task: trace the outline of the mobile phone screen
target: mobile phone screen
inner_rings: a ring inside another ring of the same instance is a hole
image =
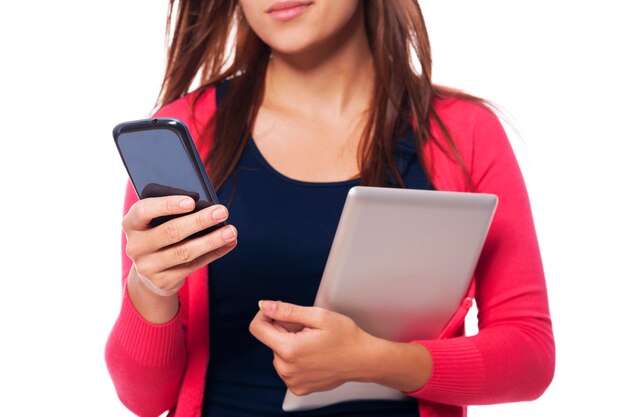
[[[179,124],[173,127],[146,125],[145,121],[134,122],[128,123],[132,128],[120,129],[114,134],[121,155],[136,191],[140,199],[152,197],[158,197],[170,195],[186,195],[193,198],[196,202],[194,213],[218,202],[213,196],[212,187],[208,181],[204,167],[198,165],[197,153],[191,140]],[[181,215],[172,215],[155,218],[150,224],[154,227]],[[185,138],[181,138],[180,134],[185,134]],[[212,230],[217,227],[206,229]]]
[[[206,190],[190,156],[186,150],[182,141],[176,132],[169,129],[159,129],[143,130],[121,133],[118,138],[118,145],[122,154],[136,190],[140,198],[152,197],[175,194],[179,191],[183,195],[191,195],[197,201],[208,203],[212,201]]]

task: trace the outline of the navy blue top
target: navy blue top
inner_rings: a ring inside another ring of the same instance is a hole
[[[312,183],[290,179],[277,171],[264,159],[251,137],[235,170],[218,192],[218,199],[229,208],[229,222],[239,228],[238,245],[231,253],[209,265],[210,358],[204,398],[203,417],[300,416],[417,416],[417,400],[411,398],[401,401],[353,401],[300,413],[284,413],[281,408],[286,387],[272,366],[273,355],[270,349],[254,338],[248,331],[248,327],[258,310],[258,299],[279,300],[309,307],[313,303],[348,190],[359,183],[359,179],[329,183]],[[410,134],[399,142],[397,149],[398,163],[409,188],[431,188],[415,158]]]

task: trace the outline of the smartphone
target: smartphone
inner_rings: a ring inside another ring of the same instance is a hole
[[[186,125],[180,120],[172,118],[154,118],[123,122],[113,128],[113,138],[138,198],[160,197],[170,195],[185,195],[193,198],[196,202],[194,212],[155,218],[150,222],[151,226],[157,226],[174,218],[193,213],[218,203],[216,194]],[[190,236],[196,237],[207,233],[226,224],[222,223]]]

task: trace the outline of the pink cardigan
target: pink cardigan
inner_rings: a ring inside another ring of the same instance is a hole
[[[437,101],[436,109],[457,144],[478,192],[495,193],[499,198],[499,205],[476,270],[472,288],[440,339],[419,341],[429,349],[434,361],[433,375],[423,389],[409,394],[418,397],[421,417],[464,416],[468,405],[532,400],[540,396],[551,382],[554,370],[555,350],[542,264],[526,188],[513,151],[498,118],[486,108],[462,100],[452,99]],[[171,416],[197,417],[201,415],[205,378],[209,357],[208,328],[208,292],[207,267],[201,268],[189,276],[179,294],[181,308],[175,318],[163,325],[149,324],[136,312],[126,292],[125,280],[132,263],[125,253],[125,238],[121,249],[123,286],[121,311],[108,339],[105,355],[110,374],[120,399],[132,411],[140,416],[157,416],[168,410]],[[195,92],[162,108],[156,116],[178,118],[186,122],[195,140],[216,109],[214,88],[201,93]],[[469,191],[459,166],[435,145],[426,148],[426,162],[437,190]],[[479,334],[469,337],[463,336],[463,321],[475,295],[478,309]],[[124,214],[137,199],[133,189],[127,188]],[[197,143],[200,155],[206,155],[211,143]],[[200,93],[194,118],[191,113],[191,100]]]

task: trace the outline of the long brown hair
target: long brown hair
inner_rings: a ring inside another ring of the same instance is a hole
[[[221,102],[216,115],[204,130],[204,135],[211,131],[215,131],[212,149],[206,162],[215,186],[219,188],[233,171],[242,153],[262,100],[265,74],[271,51],[249,27],[236,0],[170,0],[166,31],[169,42],[167,65],[157,107],[173,101],[187,94],[195,81],[199,81],[201,90],[225,79],[232,79],[232,84]],[[456,160],[469,179],[467,169],[451,136],[433,108],[433,100],[437,97],[454,96],[481,102],[481,100],[463,93],[433,85],[431,78],[432,63],[429,39],[421,10],[417,0],[363,0],[368,38],[373,57],[376,78],[371,108],[360,143],[358,157],[362,185],[383,186],[390,175],[397,186],[404,185],[393,155],[395,141],[404,134],[409,127],[413,128],[417,154],[422,164],[424,145],[430,140]],[[431,121],[443,132],[443,141],[438,141],[432,134]],[[419,68],[414,67],[412,54],[417,57]]]

